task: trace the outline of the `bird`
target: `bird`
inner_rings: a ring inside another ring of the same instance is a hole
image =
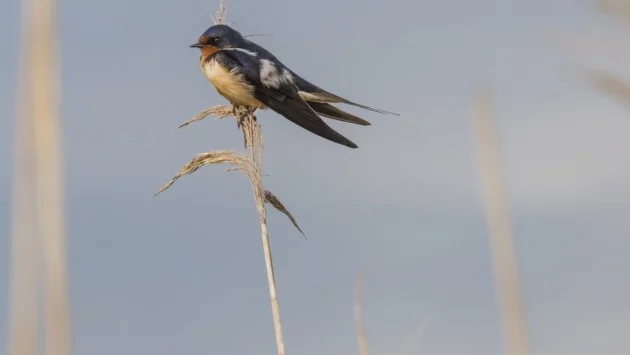
[[[215,88],[217,92],[234,105],[244,106],[252,110],[261,109],[270,109],[303,128],[327,140],[352,148],[359,148],[356,144],[330,127],[320,116],[336,120],[366,126],[371,123],[336,107],[330,103],[341,103],[383,114],[399,114],[373,108],[356,103],[324,90],[301,77],[285,65],[266,49],[249,40],[238,31],[225,24],[216,24],[208,28],[191,47],[200,49],[200,67],[203,74]]]

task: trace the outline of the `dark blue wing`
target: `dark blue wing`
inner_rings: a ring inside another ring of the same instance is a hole
[[[390,114],[399,116],[399,114],[366,106],[346,99],[337,95],[331,93],[323,89],[303,78],[280,62],[274,55],[256,43],[247,40],[241,45],[247,49],[256,52],[261,59],[268,59],[274,62],[278,65],[282,67],[282,69],[286,68],[293,76],[298,90],[318,96],[318,98],[324,102],[335,103],[342,103],[358,107],[364,109],[383,114]]]
[[[231,50],[223,50],[218,52],[216,59],[222,65],[240,74],[255,88],[254,93],[254,97],[271,109],[296,124],[319,136],[334,142],[353,148],[357,148],[357,145],[327,125],[307,103],[299,96],[297,87],[292,82],[279,82],[276,87],[264,86],[261,80],[260,63],[258,57],[242,51],[233,49]],[[279,70],[285,69],[278,65],[276,69]]]

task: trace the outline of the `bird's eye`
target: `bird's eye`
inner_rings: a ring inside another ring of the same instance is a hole
[[[220,43],[221,42],[221,38],[217,37],[213,37],[215,38],[211,38],[211,40],[210,40],[213,45],[216,45]]]

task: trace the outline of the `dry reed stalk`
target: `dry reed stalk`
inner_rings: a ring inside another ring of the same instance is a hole
[[[184,166],[170,181],[157,191],[156,195],[167,189],[179,178],[194,172],[204,165],[213,164],[229,164],[233,166],[230,170],[237,170],[243,173],[249,180],[253,192],[261,230],[261,235],[271,303],[272,314],[278,355],[284,355],[285,351],[280,319],[279,306],[270,243],[267,228],[265,201],[287,216],[298,230],[302,232],[294,218],[275,195],[263,188],[261,163],[262,157],[262,137],[254,112],[243,107],[217,106],[205,110],[178,127],[179,128],[186,126],[193,122],[201,120],[211,114],[221,118],[232,116],[236,118],[238,128],[243,132],[245,146],[248,150],[247,156],[235,152],[223,150],[204,153],[199,154]],[[214,20],[215,24],[223,24],[226,20],[225,15],[227,8],[222,0]]]
[[[168,182],[156,192],[155,196],[170,188],[179,178],[193,173],[203,166],[215,164],[228,164],[234,167],[228,170],[236,170],[242,172],[248,179],[252,188],[258,213],[265,259],[272,310],[274,328],[276,337],[276,343],[279,355],[284,355],[284,348],[275,280],[271,251],[267,229],[265,202],[269,203],[287,216],[298,230],[302,232],[299,226],[293,217],[276,196],[263,188],[261,167],[262,147],[260,128],[253,113],[240,107],[236,107],[235,111],[238,126],[242,129],[249,153],[247,156],[233,151],[219,150],[199,154],[181,168],[179,172]],[[223,112],[209,109],[203,112],[218,114],[220,118]],[[202,113],[198,117],[206,118]],[[229,114],[232,115],[232,109]]]
[[[494,118],[491,96],[489,92],[480,92],[474,92],[472,117],[476,144],[477,160],[487,224],[495,278],[495,285],[499,302],[505,346],[508,354],[513,355],[527,355],[531,353],[527,334],[525,317],[521,297],[516,258],[509,216],[505,184],[502,177],[498,134]]]
[[[37,313],[36,277],[38,261],[42,261],[44,288],[44,352],[49,355],[69,355],[69,326],[65,245],[61,164],[61,154],[58,121],[58,76],[55,0],[22,0],[24,25],[22,63],[26,64],[21,73],[19,111],[17,126],[15,199],[25,199],[15,202],[13,271],[12,296],[12,315],[11,354],[22,355],[37,352],[37,337],[36,333]],[[31,186],[26,185],[21,174],[31,169]],[[32,215],[27,208],[32,201],[36,204]],[[25,257],[31,260],[22,264],[19,259]],[[25,300],[15,299],[23,293]],[[31,308],[18,310],[17,306]],[[39,232],[39,238],[34,237]]]

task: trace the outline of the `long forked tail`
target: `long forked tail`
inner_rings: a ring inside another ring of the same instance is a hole
[[[366,126],[371,125],[368,121],[348,113],[332,105],[326,103],[312,102],[307,102],[308,104],[318,115],[332,119],[345,122],[350,123]]]
[[[319,103],[341,103],[354,106],[374,112],[384,114],[388,114],[400,116],[400,114],[392,112],[374,108],[353,102],[337,95],[331,93],[317,86],[302,78],[298,75],[292,72],[296,80],[296,84],[299,89],[298,93],[302,98],[310,104],[314,102]]]
[[[374,112],[384,114],[388,114],[398,116],[401,114],[370,107],[350,101],[341,97],[331,94],[333,96],[340,101],[337,101],[337,102],[346,104],[354,106]]]

